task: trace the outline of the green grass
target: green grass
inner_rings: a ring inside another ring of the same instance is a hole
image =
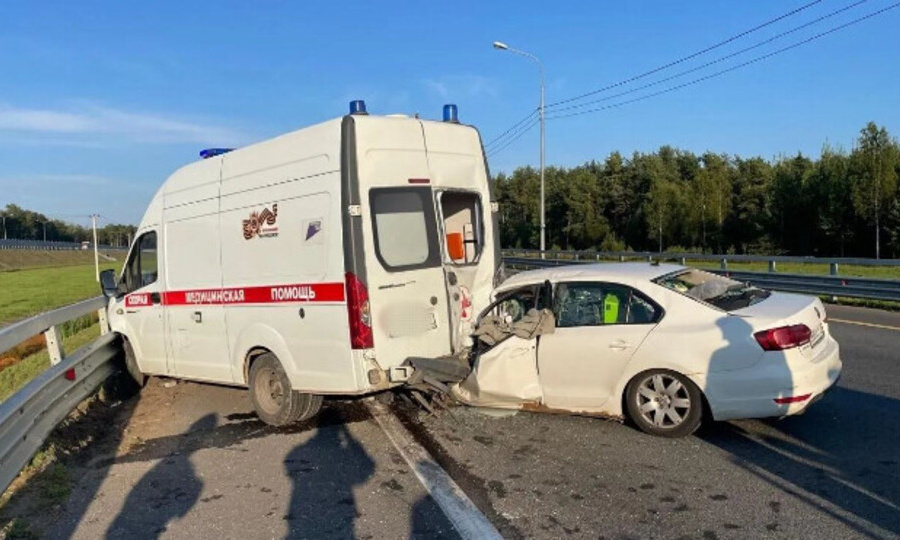
[[[86,265],[94,265],[94,255],[92,250],[79,251],[73,250],[0,250],[0,272],[4,271],[36,268],[43,267],[56,267]],[[124,260],[126,251],[120,251],[100,252],[99,260],[102,265],[117,260]]]
[[[49,367],[50,361],[48,352],[44,350],[28,357],[0,372],[0,402],[4,401]],[[65,331],[62,339],[64,351],[69,354],[99,337],[99,325],[94,324],[86,328],[80,329],[67,336]]]
[[[95,270],[93,265],[82,265],[53,268],[40,268],[24,270],[0,272],[0,326],[55,308],[96,296],[100,294],[99,284],[95,281]],[[119,267],[118,263],[107,262],[101,265],[101,269]]]

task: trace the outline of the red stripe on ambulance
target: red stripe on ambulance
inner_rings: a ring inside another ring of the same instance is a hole
[[[216,305],[261,304],[303,302],[341,302],[345,300],[343,283],[330,283],[298,284],[212,289],[173,291],[161,293],[162,304],[175,306],[184,305]],[[126,296],[126,307],[143,307],[152,305],[150,294],[139,293]]]

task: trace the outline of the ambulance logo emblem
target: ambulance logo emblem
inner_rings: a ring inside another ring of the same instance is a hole
[[[243,237],[247,240],[251,240],[255,235],[261,238],[270,237],[274,237],[278,235],[278,228],[276,225],[278,210],[278,205],[276,203],[272,205],[272,209],[266,208],[259,212],[253,211],[248,219],[243,220]]]

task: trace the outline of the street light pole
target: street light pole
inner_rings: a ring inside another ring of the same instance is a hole
[[[98,245],[97,224],[98,214],[93,214],[90,216],[92,220],[93,238],[93,242],[95,265],[96,281],[99,282],[100,281],[99,274],[99,266]]]
[[[538,66],[539,70],[540,82],[539,120],[540,126],[540,244],[541,258],[545,257],[546,240],[545,205],[545,81],[543,64],[538,57],[528,52],[512,48],[502,42],[495,41],[492,46],[499,50],[508,51],[533,60]]]

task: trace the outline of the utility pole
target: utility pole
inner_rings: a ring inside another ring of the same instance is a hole
[[[7,240],[6,217],[5,215],[1,216],[0,215],[0,219],[2,219],[3,225],[3,240]]]
[[[100,281],[99,274],[99,264],[98,245],[97,224],[98,214],[93,214],[90,216],[92,220],[93,236],[93,241],[95,264],[96,278],[97,283]]]
[[[45,242],[47,241],[46,234],[46,226],[47,222],[46,221],[42,221],[44,222],[41,222],[43,226],[43,241]]]

